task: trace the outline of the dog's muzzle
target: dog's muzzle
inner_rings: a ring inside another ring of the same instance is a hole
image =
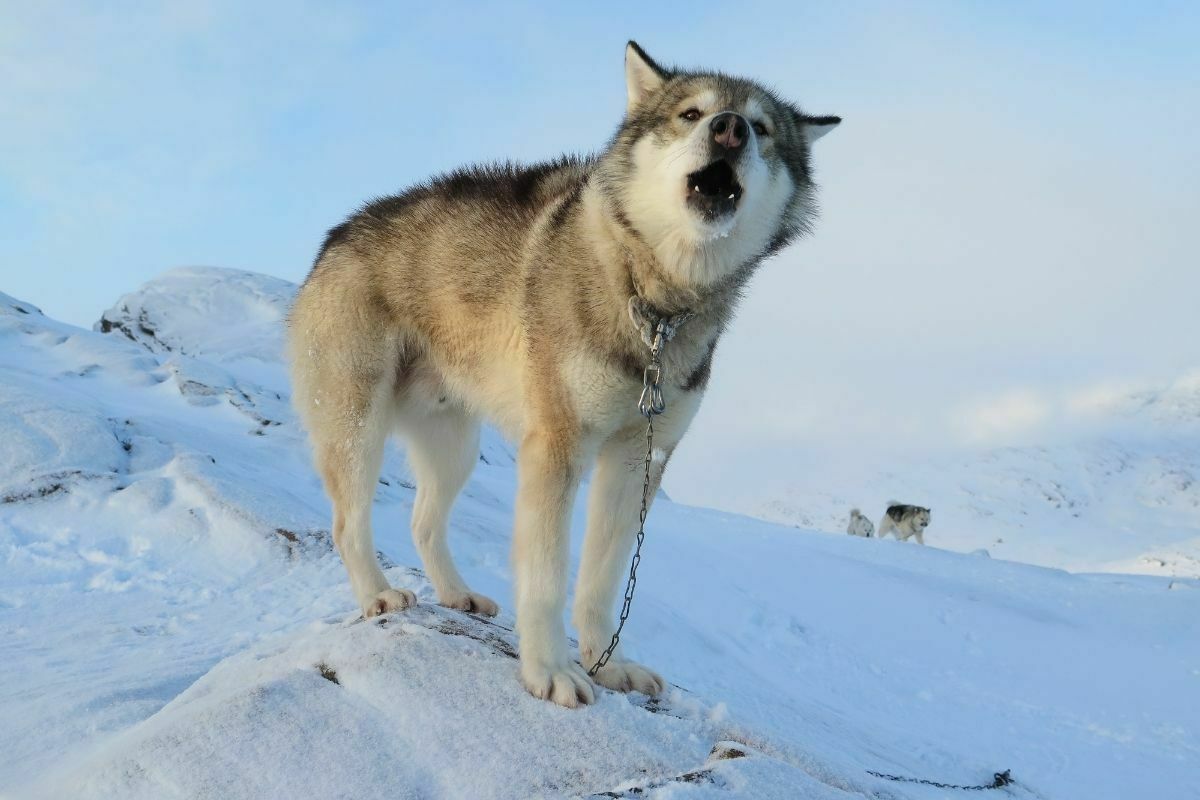
[[[687,204],[705,220],[711,222],[734,213],[743,191],[732,166],[723,158],[687,176]]]

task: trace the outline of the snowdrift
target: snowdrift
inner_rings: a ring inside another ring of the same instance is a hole
[[[843,796],[795,766],[723,737],[731,734],[703,705],[676,688],[665,701],[632,701],[608,693],[585,714],[550,708],[526,694],[515,679],[515,639],[505,627],[433,606],[375,620],[316,625],[281,643],[223,661],[145,724],[118,738],[74,772],[44,788],[47,796],[82,798],[159,798],[370,797],[436,797],[480,798],[588,796],[633,797],[707,787],[720,790],[720,797],[832,797]]]

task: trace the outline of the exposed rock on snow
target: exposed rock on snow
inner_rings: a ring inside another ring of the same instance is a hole
[[[113,307],[103,313],[94,330],[118,333],[155,353],[173,352],[225,362],[251,358],[266,362],[276,361],[280,358],[284,320],[296,287],[291,283],[261,274],[214,268],[186,267],[171,270],[138,290],[122,296]]]

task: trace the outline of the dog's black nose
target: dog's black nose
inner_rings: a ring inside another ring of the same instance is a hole
[[[747,140],[749,127],[747,121],[741,115],[731,112],[725,112],[715,116],[709,124],[716,143],[727,150],[736,151],[740,149]]]

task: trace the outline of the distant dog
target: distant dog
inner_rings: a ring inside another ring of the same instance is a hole
[[[858,508],[855,508],[850,511],[850,518],[847,530],[849,535],[867,538],[872,537],[874,530],[874,525],[866,516],[862,514]]]
[[[615,626],[613,607],[625,582],[639,514],[647,424],[636,405],[648,374],[650,332],[674,319],[688,319],[662,355],[661,372],[671,407],[655,422],[654,445],[665,455],[651,466],[650,496],[706,393],[715,349],[758,265],[812,226],[815,209],[812,145],[841,121],[837,117],[809,115],[757,83],[720,73],[666,69],[631,42],[626,51],[627,110],[623,121],[602,153],[523,167],[506,164],[462,169],[368,204],[330,231],[291,311],[289,344],[295,402],[313,441],[317,465],[333,505],[333,536],[364,617],[387,613],[415,604],[413,592],[391,587],[376,559],[370,513],[386,438],[402,436],[417,487],[410,529],[439,604],[483,614],[497,614],[497,603],[470,588],[453,561],[447,539],[450,508],[478,459],[480,422],[489,420],[518,445],[513,561],[521,680],[530,693],[568,707],[595,701],[592,678],[585,671],[610,644]],[[570,651],[564,623],[573,501],[583,475],[592,464],[590,508],[573,604],[582,667]],[[619,648],[594,677],[605,688],[656,694],[667,685],[656,673],[628,659]],[[416,109],[410,119],[434,140],[445,122],[436,109]]]
[[[914,536],[919,544],[924,544],[923,535],[930,522],[930,509],[922,507],[892,502],[888,507],[878,527],[878,538],[882,538],[892,531],[898,540],[905,541]]]

